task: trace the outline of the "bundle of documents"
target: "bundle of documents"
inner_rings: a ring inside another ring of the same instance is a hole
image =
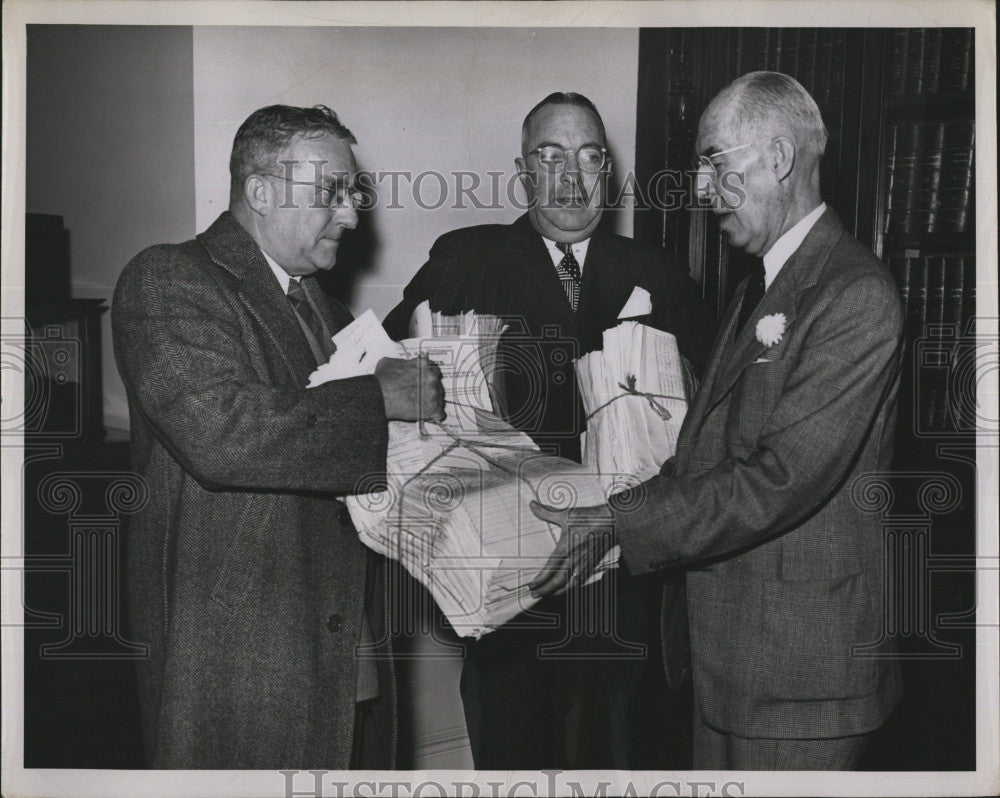
[[[603,350],[589,353],[576,361],[577,379],[588,420],[584,446],[584,460],[587,466],[599,473],[606,490],[616,492],[656,475],[664,461],[675,453],[678,434],[687,410],[684,366],[674,335],[638,323],[627,321],[603,333]]]
[[[530,439],[486,411],[478,412],[481,430],[472,434],[463,430],[459,436],[447,425],[425,424],[423,434],[451,439],[453,448],[421,471],[401,470],[398,460],[390,456],[387,492],[348,497],[346,501],[361,539],[368,547],[400,562],[427,589],[458,635],[478,638],[506,623],[537,602],[526,587],[553,553],[559,531],[534,516],[528,504],[533,499],[555,507],[601,503],[605,499],[598,479],[581,465],[539,453]],[[411,448],[417,424],[390,423],[390,453]]]
[[[496,319],[469,313],[448,317],[423,310],[411,332],[418,336],[398,344],[390,340],[370,310],[333,338],[337,352],[310,377],[309,387],[331,380],[373,373],[379,358],[426,354],[441,367],[446,396],[447,419],[442,424],[390,422],[387,461],[387,490],[345,499],[361,540],[372,549],[399,561],[425,586],[459,635],[477,638],[502,625],[536,603],[526,587],[551,556],[558,539],[559,530],[535,517],[528,506],[532,499],[556,508],[603,503],[605,497],[600,482],[591,470],[570,461],[541,454],[531,439],[490,412],[496,343],[502,328]],[[608,559],[593,577],[598,578],[615,560]]]

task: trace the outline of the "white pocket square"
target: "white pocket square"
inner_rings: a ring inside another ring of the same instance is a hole
[[[618,319],[626,319],[650,314],[652,311],[651,298],[649,293],[646,289],[636,286],[619,314]]]
[[[754,361],[754,364],[758,364],[767,363],[773,362],[770,359],[766,358],[759,358]]]

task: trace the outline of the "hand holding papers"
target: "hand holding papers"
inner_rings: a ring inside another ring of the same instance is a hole
[[[675,453],[678,434],[687,410],[687,401],[683,361],[673,335],[633,322],[627,321],[603,333],[603,350],[589,353],[577,361],[577,377],[587,417],[587,431],[584,449],[584,462],[599,473],[608,491],[616,492],[656,475],[664,461]]]
[[[468,313],[448,318],[425,310],[418,333],[433,336],[394,344],[366,313],[334,339],[338,350],[311,378],[310,385],[372,371],[372,357],[425,353],[441,368],[448,412],[443,424],[390,422],[386,490],[347,497],[346,502],[363,543],[376,551],[401,562],[430,592],[459,635],[481,637],[536,603],[527,585],[556,549],[557,531],[531,513],[528,505],[533,499],[558,508],[572,504],[600,504],[605,498],[598,479],[581,465],[541,454],[531,440],[490,412],[491,363],[501,329],[497,319]]]
[[[584,462],[594,472],[598,473],[605,492],[610,495],[656,475],[662,463],[675,453],[677,437],[687,409],[684,363],[673,335],[637,323],[627,321],[603,333],[603,350],[587,354],[576,362],[577,377],[587,417],[587,431],[584,446]],[[580,501],[576,508],[560,510],[547,507],[532,507],[537,516],[562,527],[562,537],[552,557],[530,587],[535,594],[546,595],[560,592],[586,579],[595,560],[613,545],[613,519],[607,506],[591,507]],[[620,550],[615,545],[607,555],[616,560]]]
[[[560,526],[562,533],[555,550],[542,570],[529,585],[532,595],[539,596],[564,593],[569,587],[583,584],[605,559],[614,542],[613,516],[605,505],[557,510],[532,501],[530,507],[535,516],[542,520]]]

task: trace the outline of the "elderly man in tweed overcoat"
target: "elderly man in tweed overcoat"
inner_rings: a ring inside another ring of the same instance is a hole
[[[273,106],[253,112],[236,134],[232,154],[230,207],[208,230],[186,244],[153,246],[138,255],[121,274],[112,309],[115,351],[130,403],[134,467],[147,481],[149,501],[131,520],[128,541],[128,594],[132,634],[151,648],[139,671],[145,742],[151,768],[257,768],[330,769],[392,767],[395,747],[394,681],[381,647],[385,610],[378,584],[381,565],[361,545],[339,496],[372,489],[384,478],[388,419],[444,418],[440,374],[425,361],[381,360],[375,375],[336,381],[306,390],[307,375],[333,351],[330,336],[352,320],[348,311],[323,293],[312,274],[333,267],[341,234],[357,225],[353,137],[329,109]]]
[[[883,535],[878,517],[865,513],[851,492],[859,475],[889,469],[902,351],[902,305],[888,270],[846,231],[820,197],[819,164],[828,137],[816,103],[794,79],[776,72],[757,72],[738,78],[712,101],[701,118],[697,139],[702,187],[732,244],[763,260],[737,289],[715,343],[703,383],[678,434],[677,454],[654,479],[611,498],[610,506],[560,511],[539,507],[537,513],[565,529],[556,553],[533,585],[540,594],[556,592],[586,576],[593,560],[616,539],[632,572],[685,569],[695,702],[694,765],[696,769],[846,769],[856,767],[869,734],[881,725],[900,697],[900,671],[883,632]]]

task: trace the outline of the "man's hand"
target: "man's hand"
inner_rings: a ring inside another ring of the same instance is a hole
[[[607,505],[556,510],[532,500],[530,507],[537,518],[562,527],[562,533],[555,550],[541,571],[528,586],[533,596],[545,596],[564,592],[570,587],[577,587],[585,583],[603,557],[613,546],[615,541],[613,516]]]
[[[384,400],[386,418],[390,420],[409,421],[443,421],[445,417],[444,394],[439,367],[424,355],[411,359],[382,358],[376,366],[375,376],[379,380]]]

